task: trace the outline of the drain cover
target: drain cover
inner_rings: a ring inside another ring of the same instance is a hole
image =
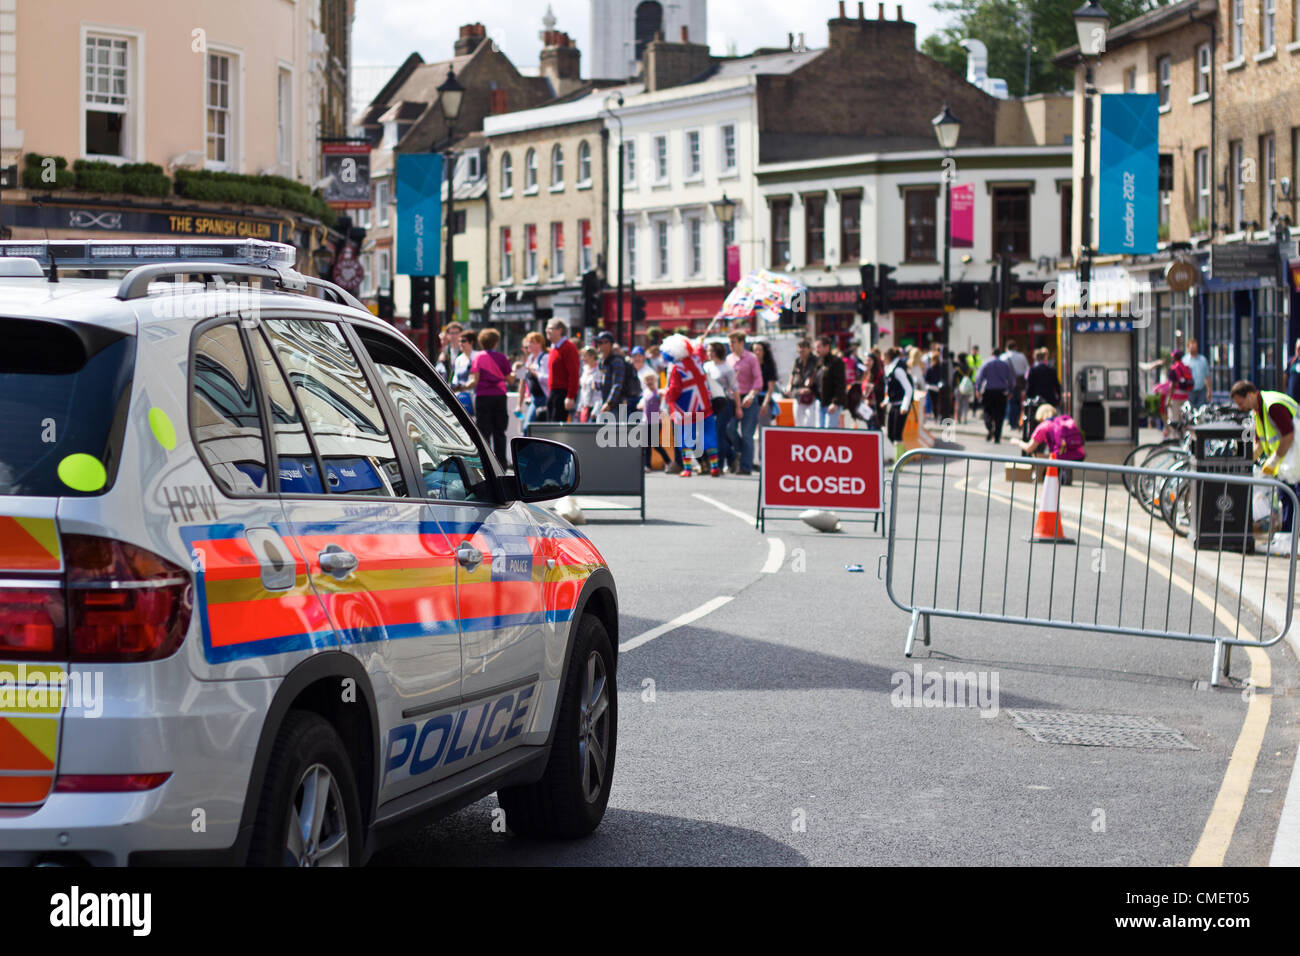
[[[1017,710],[1007,709],[1007,713],[1015,720],[1017,727],[1039,742],[1057,744],[1089,746],[1168,749],[1196,749],[1181,733],[1152,718],[1121,715],[1085,714],[1043,710]]]

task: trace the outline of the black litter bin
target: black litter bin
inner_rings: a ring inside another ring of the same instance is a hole
[[[1194,547],[1204,549],[1254,552],[1252,520],[1252,487],[1244,484],[1220,483],[1207,480],[1196,483],[1193,509]],[[1254,455],[1253,432],[1245,422],[1220,421],[1192,426],[1192,466],[1195,471],[1248,476],[1252,474]]]

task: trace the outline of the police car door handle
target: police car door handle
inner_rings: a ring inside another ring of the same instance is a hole
[[[472,570],[482,562],[483,558],[482,552],[467,542],[463,542],[458,546],[456,554],[460,564],[470,570]]]
[[[329,544],[319,555],[319,564],[323,571],[341,579],[345,577],[358,567],[358,559],[356,555],[334,544]]]

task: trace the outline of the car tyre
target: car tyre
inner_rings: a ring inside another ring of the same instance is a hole
[[[573,651],[563,685],[560,710],[547,766],[540,780],[530,785],[503,788],[498,793],[498,801],[505,814],[507,827],[518,836],[573,839],[591,834],[602,820],[609,797],[615,764],[617,721],[617,699],[613,650],[604,624],[594,616],[584,615],[579,622]]]
[[[250,866],[359,866],[363,840],[360,803],[352,766],[341,738],[331,724],[318,714],[300,710],[289,711],[278,733],[268,761],[268,772],[260,798],[249,854]]]

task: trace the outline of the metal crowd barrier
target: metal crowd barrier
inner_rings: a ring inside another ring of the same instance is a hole
[[[1295,593],[1296,549],[1286,558],[1252,554],[1255,529],[1249,512],[1240,532],[1227,524],[1241,492],[1231,495],[1227,486],[1244,486],[1247,511],[1256,488],[1287,497],[1300,525],[1300,503],[1290,487],[1273,479],[1185,470],[1171,471],[1069,461],[1074,483],[1058,491],[1059,527],[1067,541],[1030,543],[1035,531],[1055,530],[1039,510],[1048,460],[918,448],[905,454],[895,463],[890,496],[885,581],[890,600],[912,616],[903,650],[910,658],[918,632],[929,646],[931,616],[1214,644],[1211,685],[1228,674],[1232,646],[1271,647],[1291,628]],[[1218,508],[1218,535],[1202,537],[1220,546],[1213,551],[1194,547],[1198,514],[1191,516],[1191,539],[1178,536],[1166,522],[1144,508],[1124,486],[1125,475],[1188,482],[1195,502]],[[1267,635],[1268,590],[1278,572],[1286,575],[1285,621],[1275,634]],[[1247,561],[1263,567],[1262,603],[1257,613],[1243,604]],[[1032,462],[1034,479],[995,489],[995,468]],[[1236,601],[1221,599],[1221,584],[1236,583]]]

